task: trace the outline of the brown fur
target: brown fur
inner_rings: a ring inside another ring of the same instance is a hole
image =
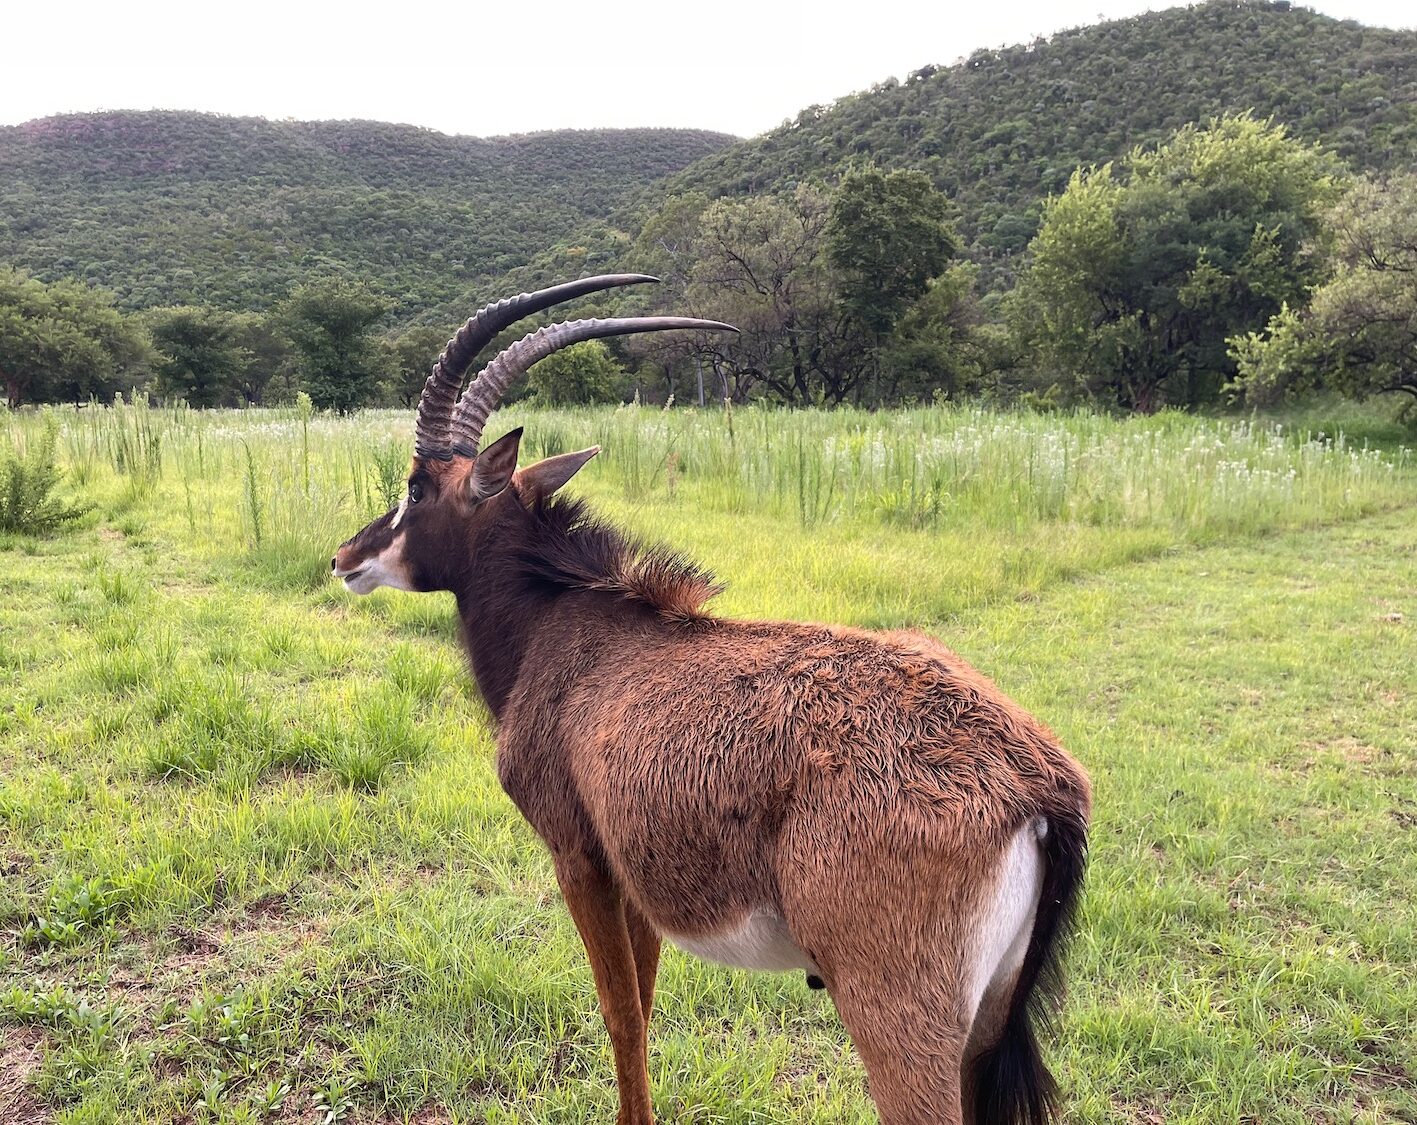
[[[709,575],[665,550],[643,550],[572,502],[545,499],[523,472],[485,500],[468,500],[509,474],[456,461],[413,466],[432,494],[405,514],[403,558],[416,588],[454,592],[475,677],[498,723],[498,773],[505,790],[548,845],[570,911],[585,941],[615,1054],[623,1123],[652,1123],[645,1042],[661,933],[690,938],[730,930],[755,909],[774,909],[820,972],[867,1067],[873,1097],[885,1122],[1043,1121],[1052,1113],[1046,1072],[1019,1036],[1031,1036],[1025,1006],[1052,962],[1076,885],[1090,797],[1087,777],[1051,734],[948,648],[921,634],[714,618],[703,607],[718,587]],[[1011,839],[1040,817],[1073,851],[1055,862],[1024,968],[1005,986],[991,989],[977,1015],[964,997],[984,911]],[[358,563],[362,536],[385,537],[377,521],[336,556],[346,571]],[[1022,1066],[1029,1091],[996,1090],[1012,1064]]]

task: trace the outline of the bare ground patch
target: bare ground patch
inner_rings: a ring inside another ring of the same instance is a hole
[[[0,1120],[9,1125],[45,1125],[53,1119],[50,1110],[41,1103],[31,1088],[30,1077],[39,1067],[43,1057],[44,1035],[38,1028],[8,1026],[0,1029]]]
[[[227,909],[200,926],[172,925],[161,939],[143,938],[109,971],[106,990],[109,999],[121,1003],[136,1016],[140,1028],[151,1030],[153,1018],[165,1002],[190,1003],[199,993],[205,979],[241,964],[254,949],[260,949],[266,962],[282,961],[329,932],[329,920],[290,917],[285,894],[268,894],[247,906]]]

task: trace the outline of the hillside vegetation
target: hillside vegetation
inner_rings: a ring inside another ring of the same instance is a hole
[[[1279,3],[1220,1],[1088,26],[933,67],[802,112],[775,130],[746,142],[699,130],[564,131],[493,139],[446,136],[429,130],[370,122],[279,122],[188,113],[102,113],[52,118],[0,130],[0,260],[50,280],[68,274],[115,289],[125,308],[190,302],[262,308],[317,272],[356,274],[393,299],[398,317],[446,320],[492,291],[616,265],[644,217],[672,194],[742,195],[790,187],[804,178],[833,178],[852,160],[923,169],[956,203],[966,245],[994,285],[1036,231],[1043,198],[1062,190],[1075,166],[1122,157],[1135,145],[1159,143],[1184,124],[1239,109],[1277,118],[1299,139],[1323,141],[1359,171],[1403,169],[1417,161],[1417,33],[1361,26]]]
[[[617,221],[632,230],[668,196],[696,190],[712,197],[780,191],[809,178],[833,179],[853,161],[924,170],[957,205],[960,230],[989,280],[997,284],[1036,231],[1044,198],[1062,191],[1075,167],[1121,158],[1137,145],[1156,145],[1186,124],[1246,109],[1289,126],[1290,136],[1327,145],[1358,171],[1401,171],[1417,164],[1417,32],[1366,27],[1281,3],[1218,0],[1079,28],[1004,49],[979,51],[951,66],[928,66],[824,106],[807,106],[793,120],[761,136],[721,149],[647,190]],[[569,260],[549,254],[530,280],[564,271]],[[612,261],[620,248],[603,228],[599,249]],[[578,242],[594,242],[595,232],[586,232]]]
[[[591,273],[634,268],[666,279],[656,292],[613,293],[571,312],[688,311],[738,324],[741,336],[613,345],[601,391],[613,399],[639,387],[656,398],[873,405],[965,397],[1143,410],[1211,407],[1242,394],[1272,400],[1310,387],[1354,396],[1411,390],[1411,312],[1417,291],[1391,280],[1417,223],[1417,32],[1362,27],[1271,0],[1213,0],[986,51],[817,107],[750,142],[694,131],[561,132],[483,141],[367,122],[283,123],[176,113],[73,115],[0,131],[0,369],[9,402],[80,401],[134,388],[203,405],[290,401],[303,389],[317,409],[411,401],[451,326],[488,299]],[[132,346],[83,364],[39,311],[88,308],[101,323],[139,309]],[[1333,250],[1346,223],[1360,252],[1349,262]],[[1343,276],[1342,286],[1309,309],[1311,295]],[[1343,199],[1354,190],[1369,202],[1357,210]]]
[[[23,267],[46,281],[69,275],[114,289],[122,307],[204,303],[243,309],[266,307],[314,275],[337,273],[359,278],[394,301],[398,312],[421,310],[483,285],[621,203],[625,195],[732,141],[727,135],[688,129],[562,131],[488,139],[448,136],[426,129],[364,121],[284,122],[180,112],[119,112],[56,117],[0,129],[0,262]]]

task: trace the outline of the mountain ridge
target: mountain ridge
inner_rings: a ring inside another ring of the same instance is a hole
[[[453,298],[469,285],[492,279],[593,219],[603,218],[631,191],[734,139],[708,131],[667,129],[555,130],[497,138],[458,137],[419,127],[359,121],[290,122],[181,111],[114,112],[47,117],[0,129],[0,261],[24,267],[45,280],[71,274],[115,289],[124,308],[196,301],[240,308],[265,308],[310,275],[332,272],[364,277],[406,313]]]
[[[1135,147],[1160,144],[1183,125],[1245,110],[1284,123],[1294,136],[1332,148],[1358,172],[1379,172],[1417,167],[1417,30],[1396,30],[1340,20],[1279,0],[1211,0],[1073,28],[1008,47],[980,49],[951,66],[929,65],[799,113],[775,129],[726,147],[637,192],[607,222],[631,235],[668,196],[695,190],[712,198],[790,189],[803,179],[832,180],[854,160],[867,160],[885,169],[920,168],[955,202],[969,256],[983,267],[985,284],[1002,285],[1036,229],[1044,199],[1061,191],[1075,168],[1122,159]],[[517,273],[531,285],[566,267],[552,251]],[[597,266],[616,261],[613,240],[601,247],[608,255]]]

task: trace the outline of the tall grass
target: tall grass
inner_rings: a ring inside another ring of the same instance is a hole
[[[804,530],[833,525],[893,525],[929,531],[1044,531],[1051,526],[1157,530],[1186,540],[1327,522],[1410,501],[1417,492],[1417,458],[1405,444],[1374,447],[1331,433],[1252,419],[1224,420],[1173,413],[1121,419],[1091,414],[1002,413],[971,406],[940,405],[895,412],[659,409],[633,405],[617,408],[509,409],[494,426],[526,425],[523,460],[598,443],[604,451],[585,482],[634,506],[664,504],[732,514],[756,513]],[[397,502],[410,445],[412,412],[371,410],[346,419],[312,414],[308,408],[215,412],[151,407],[140,401],[62,413],[62,447],[73,479],[107,489],[115,505],[129,504],[153,491],[169,466],[181,481],[162,501],[182,505],[189,531],[220,554],[242,549],[276,585],[309,586],[325,575],[330,549],[362,521]],[[6,422],[12,431],[38,428],[38,416],[16,415]]]
[[[975,407],[938,406],[890,413],[738,410],[733,422],[721,411],[619,409],[514,412],[534,452],[550,453],[596,441],[604,448],[602,471],[631,501],[670,491],[664,467],[673,454],[676,490],[683,484],[694,501],[724,511],[767,511],[809,527],[832,521],[871,519],[920,527],[952,524],[1012,528],[1048,521],[1127,527],[1172,527],[1220,532],[1353,514],[1408,491],[1414,467],[1413,450],[1403,446],[1381,450],[1351,443],[1344,434],[1303,431],[1252,420],[1216,420],[1171,413],[1148,418],[1118,419],[1081,412],[1068,415],[995,412]]]

